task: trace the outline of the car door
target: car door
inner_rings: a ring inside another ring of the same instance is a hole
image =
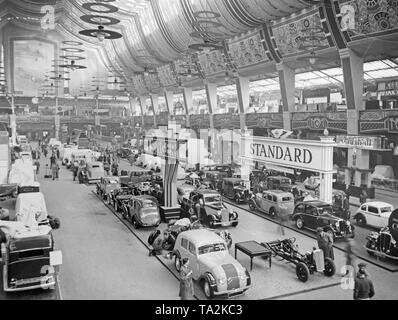
[[[267,203],[268,199],[267,201],[268,194],[267,193],[263,193],[259,198],[257,198],[258,205],[261,210],[264,211],[268,212],[266,208],[268,207]]]
[[[378,207],[370,205],[368,205],[366,218],[367,222],[367,224],[373,226],[378,227],[381,223],[381,219]]]
[[[196,279],[200,276],[200,267],[199,262],[197,258],[197,254],[195,245],[190,241],[188,241],[188,251],[187,253],[189,261],[190,261],[189,264],[190,267],[193,272],[193,278]]]
[[[306,205],[305,209],[304,218],[304,222],[306,226],[307,227],[311,229],[316,229],[317,227],[318,221],[317,221],[319,216],[318,213],[317,208],[311,205]]]

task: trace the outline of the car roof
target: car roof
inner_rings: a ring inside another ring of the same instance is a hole
[[[292,194],[288,192],[280,190],[265,190],[267,191],[263,191],[263,193],[275,194],[276,195],[287,195],[291,196]]]
[[[363,204],[374,206],[377,207],[385,207],[387,206],[392,207],[392,204],[386,203],[387,202],[377,201],[373,201],[371,202],[367,202]]]
[[[330,205],[329,203],[319,200],[310,200],[308,201],[303,201],[302,203],[306,204],[310,204],[317,207],[319,206],[323,206]]]
[[[290,178],[285,176],[279,175],[277,176],[270,176],[266,178],[268,179],[272,178],[277,179],[290,179]]]
[[[148,195],[142,195],[138,196],[134,196],[133,199],[142,201],[147,200],[152,200],[157,202],[157,199],[155,197]]]
[[[225,240],[219,236],[214,232],[204,229],[200,229],[196,230],[189,230],[182,233],[181,233],[184,237],[186,239],[191,242],[197,247],[214,243],[218,243],[223,242],[225,243]]]

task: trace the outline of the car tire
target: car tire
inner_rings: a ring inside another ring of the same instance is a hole
[[[119,210],[116,199],[114,202],[114,208],[115,212],[118,212]],[[124,218],[124,213],[123,216]]]
[[[238,221],[232,223],[232,227],[237,227],[238,223]]]
[[[269,215],[273,218],[277,217],[276,216],[276,211],[274,207],[271,207],[269,211]]]
[[[249,204],[249,206],[250,210],[255,211],[256,211],[256,207],[254,203],[252,202],[254,201],[250,201]]]
[[[331,258],[327,257],[326,256],[324,263],[325,261],[325,265],[324,274],[325,276],[330,277],[334,275],[336,271],[336,267],[334,262]]]
[[[366,219],[363,215],[358,215],[357,217],[356,215],[355,221],[356,219],[356,223],[358,226],[362,226],[362,227],[366,225],[367,224]]]
[[[308,267],[305,263],[299,262],[296,266],[296,274],[299,280],[303,282],[305,282],[308,280],[310,272],[309,271]]]
[[[134,217],[131,217],[131,222],[134,228],[137,229],[140,227],[138,225],[137,222]]]
[[[302,218],[298,217],[296,220],[296,224],[295,222],[297,228],[301,230],[302,229],[304,228],[304,220],[303,222]]]
[[[176,254],[174,257],[174,265],[177,272],[180,272],[181,268],[181,261],[180,256],[179,258]]]
[[[238,196],[235,196],[234,199],[235,203],[239,204],[240,202],[240,200]]]
[[[110,196],[106,197],[108,198],[108,205],[112,205],[112,200]]]
[[[12,198],[17,198],[18,196],[18,192],[19,191],[15,190],[12,192]]]
[[[214,292],[210,285],[209,281],[207,279],[203,279],[205,280],[202,280],[202,289],[207,299],[213,299],[214,297]]]

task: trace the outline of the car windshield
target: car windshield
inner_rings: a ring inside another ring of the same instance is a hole
[[[333,212],[332,207],[328,205],[329,206],[323,206],[318,208],[319,214],[323,215],[326,214],[333,214]]]
[[[235,181],[234,186],[238,187],[242,187],[243,185],[243,183],[241,182],[236,182]]]
[[[199,255],[205,254],[208,253],[222,251],[226,251],[226,247],[224,243],[214,243],[216,244],[212,244],[204,246],[199,247],[198,251]]]
[[[392,211],[392,208],[390,207],[382,207],[381,209],[380,207],[380,212],[383,213],[387,213]]]
[[[219,195],[213,195],[209,196],[206,196],[205,199],[205,203],[210,203],[221,202],[221,196]]]
[[[157,203],[151,200],[147,200],[143,201],[143,208],[157,207]]]
[[[292,201],[292,198],[290,197],[282,197],[282,202],[285,202]]]

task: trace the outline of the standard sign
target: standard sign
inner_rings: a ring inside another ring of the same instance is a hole
[[[260,137],[244,137],[242,140],[243,145],[242,156],[246,160],[258,161],[267,164],[267,163],[282,166],[320,172],[329,172],[333,170],[333,147],[336,144],[332,141],[325,142],[321,141],[313,141],[289,139],[276,139]]]

